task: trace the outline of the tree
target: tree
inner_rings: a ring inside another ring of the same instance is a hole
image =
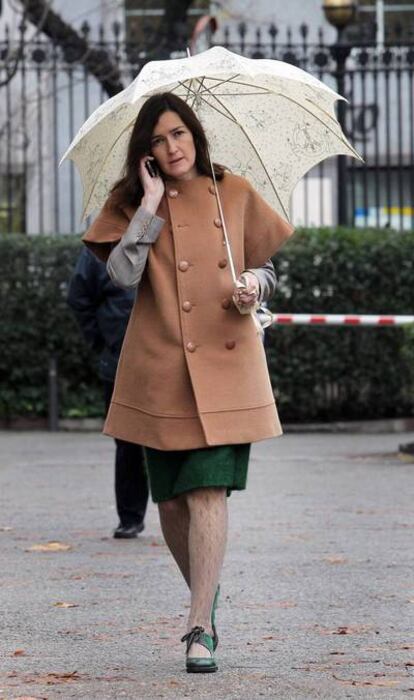
[[[52,40],[54,44],[60,47],[65,58],[70,63],[79,63],[85,66],[89,73],[95,77],[102,87],[110,97],[121,91],[124,87],[119,69],[105,49],[91,47],[86,37],[81,34],[57,13],[51,9],[48,0],[20,0],[23,7],[24,17]],[[146,47],[149,59],[164,58],[177,48],[177,40],[181,43],[186,38],[185,34],[187,11],[194,0],[163,0],[164,12],[160,30],[160,35],[152,46]]]
[[[149,52],[153,58],[161,57],[165,58],[169,56],[172,51],[185,48],[188,42],[187,13],[194,0],[164,0],[164,14],[161,22],[158,40],[156,45],[149,47]]]

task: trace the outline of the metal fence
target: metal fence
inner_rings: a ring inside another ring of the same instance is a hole
[[[312,73],[335,89],[340,84],[349,102],[343,113],[347,135],[365,160],[364,165],[346,158],[342,174],[334,159],[319,165],[305,177],[295,190],[292,201],[293,222],[307,226],[335,225],[338,221],[360,227],[375,226],[408,229],[414,226],[414,90],[413,81],[414,45],[396,45],[385,47],[327,45],[321,30],[317,42],[308,42],[308,29],[304,24],[296,36],[289,32],[282,38],[275,25],[251,34],[244,24],[224,30],[221,43],[232,50],[250,57],[278,59],[292,63]],[[0,231],[37,232],[80,232],[84,226],[80,219],[81,193],[78,177],[70,162],[58,167],[60,158],[83,121],[108,96],[100,83],[88,70],[79,55],[64,51],[48,39],[30,39],[28,27],[21,26],[19,38],[12,41],[7,31],[0,41]],[[119,26],[115,25],[109,37],[101,30],[94,39],[85,23],[80,30],[89,47],[103,52],[119,72],[125,86],[136,76],[146,59],[145,53],[122,39]],[[307,134],[304,129],[303,138],[306,145]]]

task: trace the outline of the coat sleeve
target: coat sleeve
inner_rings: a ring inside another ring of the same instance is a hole
[[[273,296],[275,292],[277,284],[276,272],[272,260],[270,259],[258,268],[250,268],[245,271],[254,273],[259,283],[259,296],[258,300],[260,303],[269,301]]]
[[[293,226],[272,209],[250,184],[248,183],[243,225],[244,236],[245,269],[262,267],[281,247],[292,234],[294,230]]]
[[[144,271],[151,244],[155,243],[165,222],[163,219],[150,213],[140,206],[134,214],[124,235],[110,253],[107,263],[107,271],[113,283],[121,288],[129,289],[137,287]]]
[[[127,229],[129,224],[129,219],[122,209],[113,205],[110,197],[97,217],[82,238],[83,241],[90,251],[100,260],[106,263],[112,249],[120,240]]]
[[[105,272],[103,264],[98,262],[91,252],[84,248],[79,255],[74,272],[70,280],[67,301],[75,316],[85,340],[94,351],[101,351],[104,346],[104,339],[100,330],[97,319],[97,313],[100,303],[101,296],[99,286],[100,276],[98,266],[102,266]]]
[[[131,256],[134,250],[140,243],[147,244],[155,242],[165,222],[161,218],[146,211],[142,207],[138,207],[131,219],[122,208],[114,204],[112,196],[110,196],[95,220],[83,236],[82,240],[91,252],[101,261],[106,263],[113,250],[125,236],[128,241],[128,250]],[[120,286],[124,286],[121,281]],[[113,282],[117,283],[116,278]],[[128,287],[132,285],[124,285]]]

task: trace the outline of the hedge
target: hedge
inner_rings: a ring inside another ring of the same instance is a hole
[[[103,412],[102,390],[96,374],[96,361],[83,342],[71,313],[66,304],[67,284],[81,245],[75,236],[46,237],[40,236],[2,235],[0,239],[1,352],[0,357],[0,417],[7,419],[17,416],[43,416],[47,414],[47,370],[49,357],[54,355],[58,358],[60,406],[61,416],[97,416]],[[414,414],[414,331],[410,328],[352,328],[280,327],[268,331],[267,350],[270,372],[282,419],[292,421],[394,417]],[[337,313],[375,313],[414,314],[414,232],[403,233],[386,230],[313,229],[298,231],[275,259],[280,286],[270,307],[280,312]]]
[[[49,357],[56,355],[58,362],[60,410],[61,416],[99,416],[103,413],[102,390],[96,375],[96,358],[92,357],[81,337],[71,312],[66,303],[68,284],[81,245],[78,238],[70,235],[56,237],[15,235],[0,235],[0,300],[2,311],[0,338],[1,345],[0,362],[0,417],[8,419],[18,416],[46,416],[48,400],[47,379]]]
[[[272,380],[282,417],[286,420],[297,421],[394,417],[412,415],[414,404],[414,327],[397,328],[303,327],[272,327],[268,340],[268,357]],[[332,313],[414,314],[414,232],[403,233],[389,230],[319,229],[298,232],[275,260],[279,275],[279,289],[271,307],[279,312]]]

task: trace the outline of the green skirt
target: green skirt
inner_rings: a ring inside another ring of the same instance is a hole
[[[247,473],[250,449],[250,444],[239,444],[180,451],[162,451],[148,447],[144,448],[146,466],[148,474],[152,499],[156,503],[171,499],[187,491],[204,487],[226,487],[229,496],[232,490],[242,490],[246,488]]]

